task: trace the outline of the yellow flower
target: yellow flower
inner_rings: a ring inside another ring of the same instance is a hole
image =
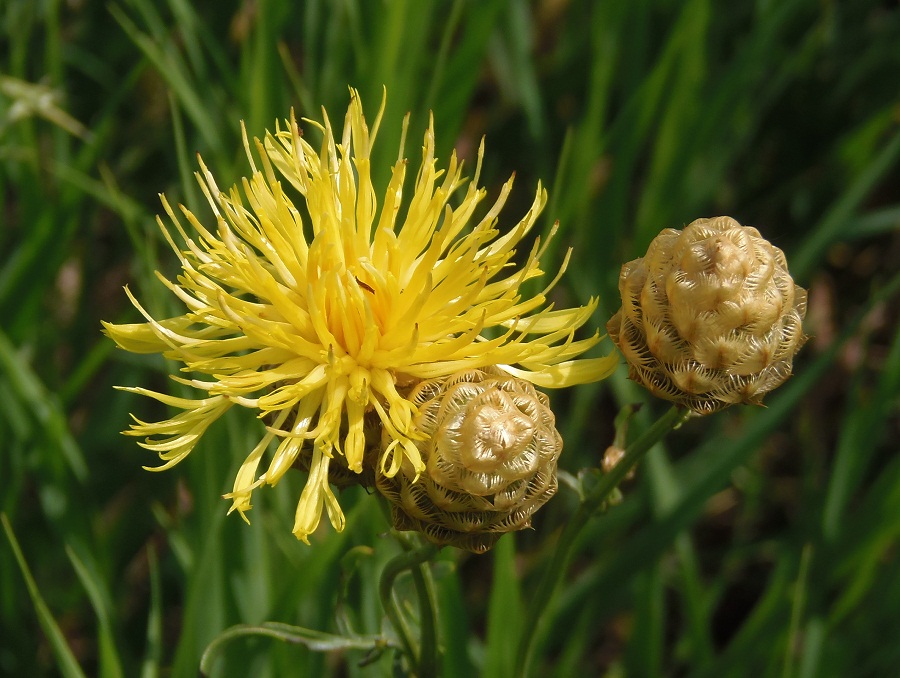
[[[105,331],[123,350],[160,354],[182,363],[192,379],[172,378],[206,392],[201,399],[177,398],[140,388],[126,388],[181,410],[175,417],[154,424],[136,420],[127,434],[147,438],[141,445],[160,454],[165,470],[188,455],[209,425],[234,405],[254,409],[267,423],[263,437],[246,458],[235,479],[231,510],[248,511],[252,490],[265,483],[273,485],[295,464],[310,471],[299,501],[293,531],[303,541],[316,529],[324,506],[335,529],[342,530],[345,517],[329,484],[329,466],[361,474],[366,463],[390,478],[406,460],[418,473],[425,468],[416,442],[424,437],[414,426],[416,407],[398,388],[420,380],[447,376],[461,370],[492,366],[542,387],[560,387],[602,379],[616,368],[616,356],[573,360],[598,342],[599,334],[575,341],[574,333],[596,310],[596,299],[581,307],[557,311],[545,298],[563,270],[540,295],[522,298],[521,284],[543,274],[538,264],[543,249],[537,241],[520,267],[513,260],[517,245],[530,232],[547,199],[539,184],[531,207],[517,225],[501,235],[496,221],[514,182],[508,179],[495,203],[478,218],[475,213],[487,191],[476,187],[484,148],[479,149],[474,181],[468,182],[454,153],[445,172],[436,168],[433,121],[425,135],[422,161],[409,203],[402,202],[406,167],[402,145],[380,208],[370,176],[370,155],[385,103],[370,131],[357,93],[353,89],[341,139],[337,142],[326,114],[322,124],[306,121],[324,134],[319,152],[301,135],[293,116],[262,141],[255,139],[256,161],[245,132],[244,143],[252,174],[228,192],[221,192],[202,160],[197,178],[215,216],[215,227],[207,228],[187,208],[173,209],[163,195],[162,204],[184,246],[179,246],[162,220],[158,222],[183,267],[177,282],[156,275],[188,307],[184,315],[155,321],[126,288],[126,293],[147,322],[127,325],[104,324]],[[391,439],[376,461],[368,462],[367,432],[373,421]],[[265,452],[277,440],[266,471],[257,473]]]

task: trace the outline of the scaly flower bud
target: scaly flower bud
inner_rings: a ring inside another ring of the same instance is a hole
[[[378,472],[376,479],[378,490],[391,502],[393,522],[396,529],[421,531],[430,541],[443,545],[451,545],[478,553],[488,551],[503,533],[530,527],[530,516],[555,493],[557,488],[556,465],[563,445],[546,395],[534,389],[531,383],[492,368],[467,370],[444,378],[424,380],[414,387],[408,398],[417,408],[416,428],[426,439],[416,442],[426,469],[418,476],[411,464],[405,464],[394,477]]]
[[[681,231],[667,228],[652,241],[645,256],[623,265],[619,280],[622,307],[609,321],[606,328],[628,363],[630,377],[657,395],[704,415],[735,403],[761,404],[762,397],[791,376],[792,358],[806,340],[801,327],[806,311],[806,291],[792,281],[783,252],[762,237],[755,228],[742,226],[730,216],[696,220]]]

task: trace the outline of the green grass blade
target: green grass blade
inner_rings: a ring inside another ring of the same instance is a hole
[[[864,478],[874,452],[873,442],[883,435],[900,389],[900,332],[895,336],[874,393],[867,393],[858,382],[850,389],[851,397],[841,429],[836,451],[834,465],[822,513],[822,527],[824,538],[827,542],[834,542],[839,538],[851,498]]]
[[[67,642],[62,632],[44,600],[28,566],[12,528],[5,513],[0,514],[0,518],[7,538],[26,583],[27,589],[41,626],[50,642],[60,673],[66,678],[85,678],[85,675]]]
[[[18,354],[6,334],[0,329],[0,370],[5,374],[14,393],[25,404],[41,431],[37,437],[47,439],[66,462],[77,479],[82,482],[87,476],[87,464],[79,447],[69,430],[65,415],[57,405],[53,396],[47,392],[40,379]]]
[[[469,647],[471,632],[469,619],[470,615],[465,604],[464,587],[456,567],[452,571],[437,579],[438,589],[438,603],[437,607],[440,617],[440,638],[443,649],[441,656],[444,676],[458,676],[475,675],[476,671],[470,656]]]
[[[843,237],[845,227],[852,219],[861,204],[886,173],[895,166],[900,156],[900,130],[886,142],[877,154],[852,182],[845,192],[837,199],[791,260],[791,269],[797,280],[804,280],[808,278],[830,245]]]
[[[85,589],[98,619],[98,642],[100,669],[99,675],[103,678],[120,678],[124,675],[116,644],[109,594],[104,588],[94,567],[89,567],[70,545],[66,545],[66,553],[82,585]]]
[[[635,592],[635,626],[631,634],[625,656],[626,671],[628,675],[643,676],[657,676],[661,674],[663,663],[666,606],[664,602],[665,590],[661,563],[647,569],[635,578],[633,585]]]
[[[486,652],[481,674],[487,676],[512,676],[516,665],[516,656],[524,611],[520,586],[515,567],[515,545],[514,532],[504,536],[493,549],[493,574],[488,605]]]
[[[160,665],[162,657],[163,639],[162,591],[158,561],[155,550],[151,545],[148,549],[147,555],[150,577],[150,610],[148,615],[146,637],[147,644],[141,669],[141,678],[157,678],[160,674]]]
[[[191,81],[184,62],[179,60],[174,49],[165,50],[162,45],[140,30],[133,20],[118,5],[110,5],[110,11],[126,34],[153,64],[165,79],[193,122],[207,145],[219,156],[223,151],[223,137],[218,133],[216,124],[211,120],[206,103],[200,97],[201,88],[196,87]],[[138,5],[146,6],[142,0]]]
[[[810,563],[812,559],[813,551],[811,544],[807,543],[802,550],[798,575],[793,588],[790,621],[781,674],[783,678],[792,678],[795,674],[795,667],[794,648],[798,646],[800,628],[805,615],[808,597]]]

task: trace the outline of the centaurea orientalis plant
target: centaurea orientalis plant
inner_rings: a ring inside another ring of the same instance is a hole
[[[293,116],[262,140],[243,138],[252,175],[225,193],[203,163],[197,177],[216,221],[210,228],[184,206],[177,210],[161,197],[180,246],[162,218],[158,224],[182,265],[176,282],[156,274],[187,308],[181,316],[156,320],[127,292],[146,322],[129,325],[104,324],[105,331],[126,351],[161,354],[182,363],[190,378],[172,378],[203,392],[196,400],[130,387],[182,412],[155,424],[137,420],[127,434],[146,438],[140,445],[158,453],[166,469],[187,457],[210,425],[235,405],[255,410],[266,425],[259,441],[243,461],[228,498],[243,517],[255,488],[275,484],[294,466],[309,473],[298,503],[293,531],[304,542],[316,530],[323,509],[337,531],[346,521],[333,488],[356,483],[374,487],[390,502],[394,527],[417,532],[432,543],[486,552],[504,532],[529,526],[531,515],[556,492],[556,464],[563,445],[547,397],[534,387],[563,387],[605,378],[616,368],[617,355],[577,359],[600,341],[600,335],[574,338],[596,309],[597,299],[574,309],[555,309],[546,298],[566,267],[538,295],[522,297],[521,285],[543,273],[539,263],[546,244],[537,240],[520,267],[512,259],[547,201],[540,184],[530,209],[514,227],[501,235],[496,222],[512,186],[512,177],[483,217],[475,214],[487,191],[477,186],[484,146],[479,147],[474,179],[468,183],[454,154],[444,172],[436,167],[433,124],[429,125],[411,201],[402,201],[406,164],[402,147],[380,207],[370,174],[370,154],[381,120],[380,111],[370,131],[357,93],[353,90],[339,143],[326,114],[315,126],[324,137],[318,151],[303,137]],[[805,293],[791,282],[783,256],[754,231],[724,217],[662,234],[644,258],[622,267],[623,307],[608,324],[611,337],[622,350],[633,378],[677,405],[639,439],[583,498],[577,515],[567,524],[543,582],[532,600],[519,655],[520,670],[527,673],[534,635],[544,609],[565,569],[575,536],[647,450],[692,411],[707,413],[734,402],[754,402],[790,375],[791,359],[801,344]],[[435,668],[434,603],[421,564],[437,552],[434,544],[421,548],[403,539],[406,552],[385,570],[380,593],[410,667],[427,676]],[[393,598],[393,580],[404,568],[413,571],[422,614],[422,644],[414,641]],[[385,647],[383,639],[351,641]]]
[[[188,456],[211,423],[235,406],[253,409],[267,424],[235,477],[231,509],[246,514],[255,488],[276,484],[294,465],[308,470],[308,480],[298,502],[293,533],[306,542],[325,509],[334,528],[342,531],[346,520],[331,485],[382,477],[384,488],[400,473],[413,487],[429,467],[423,444],[433,433],[416,424],[419,407],[411,393],[424,380],[445,380],[465,370],[495,369],[507,379],[542,387],[563,387],[604,378],[615,368],[616,355],[575,360],[601,340],[599,333],[577,340],[574,333],[590,319],[598,300],[572,309],[557,309],[546,300],[566,264],[540,294],[526,297],[520,291],[524,283],[543,274],[539,264],[546,244],[537,239],[521,265],[514,265],[515,251],[533,227],[547,200],[546,191],[538,185],[531,207],[516,225],[502,233],[496,223],[514,182],[510,177],[494,204],[477,216],[486,191],[478,186],[484,144],[479,148],[473,181],[467,181],[455,153],[442,171],[434,155],[434,127],[429,124],[411,199],[404,200],[405,161],[402,145],[387,188],[377,192],[370,177],[370,155],[381,121],[383,105],[370,129],[354,90],[339,139],[325,113],[321,123],[306,121],[323,135],[318,150],[307,141],[293,117],[262,140],[243,139],[252,174],[227,192],[220,191],[211,171],[202,163],[197,177],[215,220],[208,226],[185,207],[175,209],[162,197],[169,224],[159,218],[162,232],[182,264],[176,281],[157,276],[187,308],[183,315],[157,320],[126,290],[145,322],[127,325],[104,324],[105,331],[125,350],[163,355],[182,364],[189,377],[172,378],[201,392],[198,398],[181,398],[135,386],[124,389],[151,397],[181,412],[162,422],[137,421],[126,434],[145,438],[141,445],[159,454],[165,470]],[[555,476],[556,451],[546,472]]]

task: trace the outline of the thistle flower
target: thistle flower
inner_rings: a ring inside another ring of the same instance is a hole
[[[560,311],[547,304],[546,295],[559,276],[540,294],[522,298],[520,286],[543,273],[538,264],[543,249],[538,239],[520,267],[512,261],[518,245],[532,228],[547,199],[539,184],[531,208],[513,228],[501,235],[496,221],[514,183],[511,177],[492,206],[478,219],[475,214],[487,191],[477,186],[484,145],[479,148],[474,180],[468,183],[454,153],[445,171],[436,168],[433,122],[425,134],[422,161],[409,202],[402,202],[406,167],[402,146],[379,210],[370,174],[370,155],[384,107],[370,130],[354,90],[339,142],[325,113],[321,124],[306,120],[325,137],[318,151],[303,137],[293,116],[262,140],[243,139],[252,174],[225,194],[201,160],[197,177],[216,221],[210,229],[182,205],[177,211],[161,196],[171,226],[158,222],[182,266],[176,282],[156,275],[187,308],[183,315],[156,321],[126,288],[126,293],[147,322],[103,327],[122,349],[142,353],[159,353],[182,364],[190,378],[172,377],[202,392],[202,398],[179,398],[141,388],[127,388],[182,411],[166,421],[148,423],[137,419],[126,434],[146,438],[140,445],[159,454],[165,470],[185,458],[214,421],[234,406],[252,409],[266,422],[265,433],[240,466],[229,499],[242,516],[251,508],[251,491],[264,484],[275,485],[292,465],[308,469],[309,475],[298,503],[293,533],[304,541],[316,529],[324,507],[335,529],[342,530],[345,519],[329,482],[374,470],[390,478],[405,464],[416,474],[426,470],[419,445],[425,436],[414,424],[418,406],[401,391],[416,382],[494,365],[507,373],[541,386],[560,387],[604,378],[614,367],[614,357],[573,360],[600,340],[598,335],[575,341],[573,333],[589,319],[598,302]],[[367,451],[382,434],[387,442],[371,462]],[[275,448],[263,473],[258,470],[270,446]],[[310,217],[305,221],[298,200]]]
[[[651,243],[645,256],[623,265],[618,283],[623,305],[606,325],[610,336],[625,356],[631,378],[657,395],[704,415],[735,403],[761,404],[764,395],[785,381],[791,374],[793,357],[806,340],[801,328],[806,309],[806,292],[792,281],[783,252],[762,237],[755,228],[743,226],[729,217],[695,220],[682,231],[666,228]]]
[[[555,419],[545,394],[535,390],[533,384],[489,367],[484,370],[465,370],[450,377],[422,381],[412,389],[409,398],[417,407],[416,428],[427,437],[416,442],[427,468],[421,475],[407,460],[393,477],[376,474],[377,489],[391,502],[393,523],[398,530],[419,530],[430,540],[441,545],[451,545],[479,553],[488,550],[504,533],[528,527],[533,513],[556,493],[557,485],[557,461],[562,448],[562,439],[555,427]]]

